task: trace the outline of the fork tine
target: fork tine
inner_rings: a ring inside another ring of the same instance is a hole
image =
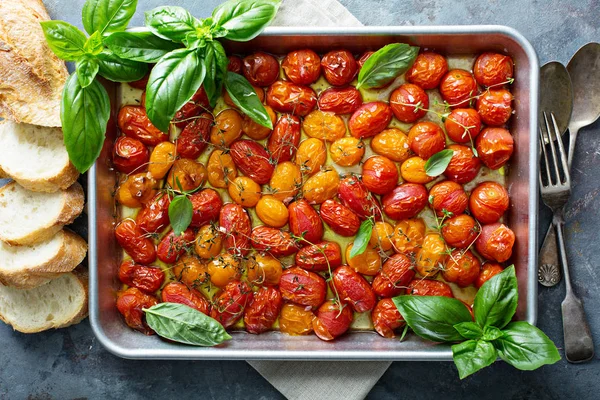
[[[547,183],[547,185],[544,185],[542,177],[542,172],[540,168],[539,176],[540,180],[540,184],[542,187],[547,186],[552,184],[551,177],[546,149],[546,141],[545,139],[543,130],[541,126],[539,128],[540,147],[541,145],[542,152],[544,159],[544,163],[546,171]]]
[[[567,158],[567,153],[566,153],[562,139],[559,133],[560,132],[557,125],[554,114],[551,112],[550,114],[552,121],[555,135],[557,139],[559,150],[559,154],[561,159],[563,170],[563,174],[566,182],[570,182],[570,176]]]
[[[552,158],[554,163],[554,167],[556,175],[556,184],[560,184],[562,182],[557,154],[556,149],[554,143],[554,139],[552,134],[552,130],[549,123],[546,112],[543,113],[544,116],[545,124],[551,151]]]

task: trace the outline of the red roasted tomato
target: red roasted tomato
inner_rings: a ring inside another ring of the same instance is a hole
[[[322,219],[333,231],[339,235],[348,237],[356,235],[361,224],[359,217],[349,208],[335,201],[330,199],[321,204],[319,212]]]
[[[446,146],[446,138],[442,129],[435,123],[427,121],[423,121],[413,125],[409,131],[408,138],[408,143],[412,151],[425,160],[429,158],[433,155],[443,150]]]
[[[402,85],[393,91],[389,100],[390,106],[396,118],[402,122],[411,123],[418,120],[426,115],[429,104],[429,100],[428,96],[422,88],[416,85],[409,83],[407,83]]]
[[[454,153],[449,164],[444,173],[446,177],[458,183],[463,184],[470,182],[476,177],[479,172],[481,165],[479,158],[474,155],[472,150],[469,147],[461,145],[451,145],[447,147],[455,152]]]
[[[383,156],[373,156],[366,160],[362,168],[362,183],[373,193],[382,195],[387,193],[397,186],[399,176],[398,169],[395,163],[388,158]]]
[[[470,216],[465,214],[456,215],[443,221],[444,222],[441,231],[442,236],[449,247],[454,248],[467,248],[475,241],[480,231],[480,226],[475,219]]]
[[[479,288],[486,282],[494,276],[502,272],[504,268],[500,264],[492,262],[487,262],[482,266],[481,271],[478,277],[474,283],[475,287]]]
[[[408,284],[407,293],[408,294],[420,296],[435,296],[454,297],[451,287],[447,283],[431,279],[414,279]]]
[[[447,257],[442,274],[446,281],[455,283],[461,287],[466,287],[474,283],[477,279],[480,273],[480,263],[476,256],[475,257],[471,251],[455,250]]]
[[[161,297],[163,302],[176,303],[185,305],[195,309],[206,315],[210,315],[210,305],[207,299],[197,290],[188,288],[186,285],[180,282],[170,282],[161,290]]]
[[[235,324],[242,316],[247,306],[252,300],[253,294],[247,282],[233,281],[227,284],[224,290],[216,299],[211,309],[211,317],[215,319],[226,328],[227,328]]]
[[[207,95],[203,87],[200,87],[189,102],[188,102],[174,115],[173,121],[178,128],[183,128],[190,123],[199,115],[204,111],[207,111],[209,106],[209,100]],[[142,101],[142,105],[146,105],[144,101]]]
[[[158,193],[148,204],[139,211],[136,220],[138,228],[147,233],[156,233],[168,226],[169,224],[168,210],[171,200],[169,194]]]
[[[353,176],[349,176],[341,180],[338,190],[338,196],[342,203],[344,205],[354,212],[359,218],[364,219],[373,216],[376,218],[381,218],[381,207],[378,201],[358,178]]]
[[[242,70],[243,74],[252,85],[263,87],[269,86],[276,81],[279,75],[279,64],[276,58],[269,54],[262,52],[257,52],[244,58]]]
[[[271,155],[268,151],[257,142],[250,140],[239,140],[231,144],[230,150],[230,154],[237,168],[254,181],[261,185],[268,183],[274,171]]]
[[[295,262],[298,267],[311,271],[326,271],[337,267],[341,265],[342,261],[341,249],[338,243],[334,242],[325,241],[302,248],[295,256]]]
[[[475,140],[475,138],[479,135],[481,128],[481,119],[479,114],[475,109],[467,108],[458,108],[453,110],[447,118],[446,118],[444,123],[448,137],[456,143],[467,143]]]
[[[123,134],[138,140],[144,144],[150,146],[155,146],[161,142],[168,141],[169,137],[166,133],[162,132],[151,123],[147,115],[144,107],[140,106],[134,106],[126,105],[121,108],[118,117],[118,124],[119,128]]]
[[[140,290],[146,293],[151,294],[157,291],[161,286],[164,280],[165,275],[161,269],[156,267],[150,267],[137,264],[132,260],[128,260],[121,263],[119,270],[119,278],[121,282],[129,286],[135,287]]]
[[[266,99],[268,105],[276,111],[282,113],[288,113],[300,116],[305,116],[311,112],[315,107],[317,102],[317,96],[313,89],[309,87],[294,84],[290,82],[282,81],[277,81],[268,88]]]
[[[298,267],[292,267],[285,270],[281,277],[279,285],[283,299],[302,305],[317,308],[324,302],[327,290],[325,279],[318,274],[310,272]]]
[[[257,334],[270,330],[277,319],[283,305],[282,296],[278,289],[271,287],[261,287],[258,291],[254,293],[253,297],[246,310],[244,316],[244,322],[246,331],[250,333]]]
[[[364,277],[348,266],[341,266],[332,272],[332,284],[342,301],[347,302],[355,311],[360,313],[372,310],[376,303],[376,295],[368,281]]]
[[[475,78],[480,85],[490,87],[490,86],[506,84],[513,78],[513,60],[508,56],[496,53],[487,52],[482,54],[476,59],[473,69]]]
[[[509,197],[508,193],[504,187],[496,182],[482,182],[471,193],[469,203],[469,207],[473,216],[482,224],[490,224],[498,221],[509,207]]]
[[[218,192],[212,189],[204,189],[191,195],[189,198],[192,203],[193,211],[192,221],[190,225],[192,227],[201,227],[201,226],[217,219],[223,203]]]
[[[511,105],[513,98],[512,94],[508,90],[502,89],[486,90],[477,100],[476,107],[482,121],[489,126],[502,126],[508,121],[512,114],[512,109]]]
[[[323,224],[316,210],[304,199],[301,199],[292,203],[288,206],[290,231],[297,237],[302,238],[301,242],[316,243],[320,241],[323,235]]]
[[[300,143],[301,135],[301,127],[300,120],[297,116],[284,114],[279,119],[275,125],[273,131],[268,139],[267,148],[272,155],[273,160],[275,163],[279,163],[292,160],[294,157]]]
[[[149,264],[155,261],[157,256],[155,246],[152,240],[146,236],[144,232],[139,228],[134,220],[130,219],[125,219],[118,224],[115,229],[115,236],[118,243],[135,262],[142,264]]]
[[[187,248],[191,248],[195,239],[195,234],[191,229],[187,229],[180,235],[176,235],[174,231],[170,231],[160,242],[157,249],[157,257],[162,261],[169,264],[175,263],[179,258],[181,256],[186,252]]]
[[[140,141],[136,139],[124,136],[121,136],[115,141],[113,151],[113,164],[118,171],[122,173],[129,174],[135,171],[138,172],[142,172],[142,167],[149,162],[149,152],[146,146]]]
[[[352,115],[348,124],[351,135],[357,138],[368,138],[376,135],[385,129],[392,119],[392,111],[389,105],[383,102],[377,101],[361,105]]]
[[[424,89],[434,89],[439,85],[442,78],[448,71],[448,65],[446,59],[439,54],[432,52],[423,52],[418,55],[413,64],[406,74],[406,78],[408,82],[418,85]]]
[[[349,329],[353,319],[352,308],[345,304],[341,305],[335,301],[328,300],[318,309],[316,317],[313,321],[313,328],[315,333],[321,340],[328,341],[340,336],[346,332]]]
[[[230,55],[229,57],[228,55],[228,63],[227,70],[236,73],[240,74],[242,71],[243,60],[239,57],[234,55]]]
[[[142,292],[138,288],[132,287],[124,291],[118,293],[116,305],[118,310],[123,316],[127,325],[132,328],[141,332],[147,335],[151,335],[155,332],[146,324],[145,314],[143,310],[151,307],[157,304],[158,302],[156,298]]]
[[[321,61],[318,55],[313,50],[307,49],[293,51],[287,54],[282,63],[282,67],[288,79],[294,83],[300,85],[309,85],[315,82],[319,78],[321,71]]]
[[[210,139],[211,128],[214,122],[213,114],[207,113],[203,113],[186,125],[177,139],[177,154],[183,157],[191,159],[197,159],[208,146]]]
[[[321,111],[331,112],[338,114],[349,114],[355,112],[362,104],[362,97],[359,91],[354,86],[350,86],[343,88],[328,88],[320,94],[318,101],[318,106]]]
[[[256,250],[269,253],[275,257],[283,257],[291,255],[295,253],[300,249],[295,239],[293,239],[289,232],[283,231],[278,229],[265,226],[260,226],[253,229],[251,235],[251,241],[252,245]]]
[[[401,220],[411,218],[415,216],[427,205],[428,199],[428,195],[427,190],[424,185],[411,183],[405,183],[398,186],[392,191],[384,196],[382,200],[383,209],[386,215],[392,219],[397,220]]]
[[[241,206],[235,203],[228,203],[220,210],[219,219],[219,224],[223,231],[224,239],[224,247],[230,254],[243,256],[247,255],[250,250],[251,224],[250,218],[246,210]]]
[[[451,215],[458,215],[463,213],[467,207],[469,199],[462,186],[455,182],[451,181],[444,181],[435,185],[430,189],[429,196],[429,201],[432,208],[436,213],[438,217],[442,217],[447,213],[451,213]]]
[[[495,170],[501,168],[509,160],[512,155],[514,146],[514,141],[512,136],[509,131],[503,128],[493,127],[488,127],[482,131],[477,140],[476,148],[481,161],[488,167]]]
[[[459,69],[455,69],[449,71],[442,79],[440,86],[440,93],[443,99],[452,107],[468,107],[469,103],[477,94],[477,84],[472,74],[467,71]]]
[[[499,263],[507,261],[511,257],[515,239],[515,234],[511,229],[504,225],[496,222],[495,224],[485,225],[482,228],[480,235],[476,241],[476,248],[480,255],[489,260],[497,261]]]
[[[382,269],[373,281],[372,286],[376,294],[382,297],[392,297],[404,293],[407,286],[415,276],[415,271],[409,258],[403,254],[399,253],[391,256],[383,265]]]
[[[404,319],[398,310],[391,298],[386,298],[379,301],[373,310],[371,316],[374,328],[377,333],[383,337],[390,338],[395,338],[395,332],[406,325]]]
[[[348,50],[337,50],[335,51],[331,51],[324,55],[321,61],[321,66],[326,79],[332,86],[342,86],[350,83],[354,78],[358,70],[358,66],[354,57]]]

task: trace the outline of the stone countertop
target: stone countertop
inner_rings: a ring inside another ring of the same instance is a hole
[[[119,359],[108,352],[96,341],[87,320],[75,327],[33,335],[25,335],[15,332],[8,326],[0,323],[0,398],[59,399],[77,398],[128,399],[167,398],[260,399],[278,399],[283,397],[249,365],[242,361],[136,361]],[[532,43],[538,54],[541,65],[553,59],[566,63],[578,48],[590,41],[600,41],[600,0],[462,0],[340,0],[364,25],[504,24],[516,28]],[[452,362],[395,362],[369,394],[368,398],[379,399],[413,398],[422,399],[560,399],[569,398],[588,399],[597,398],[600,387],[600,363],[597,356],[591,363],[572,366],[564,360],[533,372],[519,372],[501,361],[460,382]],[[593,170],[600,167],[600,122],[580,131],[572,174],[574,189],[567,216],[567,241],[574,285],[586,308],[597,347],[596,353],[600,355],[600,314],[596,312],[600,305],[600,250],[598,232],[600,213],[595,211],[600,205],[600,175]],[[564,283],[554,288],[539,287],[539,327],[553,339],[560,349],[563,344],[560,304],[564,296]],[[58,6],[51,17],[77,23],[83,1],[45,0],[49,7]],[[540,239],[549,221],[549,213],[541,204]],[[197,6],[205,15],[220,1],[208,0]],[[147,2],[177,4],[177,0],[141,0],[142,8],[149,8]],[[141,24],[141,13],[133,23]]]

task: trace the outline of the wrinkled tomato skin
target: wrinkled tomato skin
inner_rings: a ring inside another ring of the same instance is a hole
[[[472,191],[469,201],[469,207],[473,216],[482,224],[490,224],[498,221],[509,207],[509,195],[505,188],[501,185],[495,182],[482,182]]]
[[[279,64],[276,58],[269,54],[262,52],[257,52],[244,58],[243,61],[242,71],[247,80],[254,86],[265,87],[270,85],[277,80],[279,73]]]
[[[454,297],[451,287],[446,283],[441,281],[430,279],[413,279],[408,285],[407,294],[419,296],[440,296],[452,298]]]
[[[209,100],[207,95],[203,87],[200,87],[191,99],[191,100],[184,105],[175,115],[173,120],[178,128],[183,128],[191,122],[191,118],[196,117],[204,111],[208,109],[209,105]]]
[[[290,335],[304,335],[309,334],[313,331],[312,322],[315,317],[311,309],[307,311],[305,307],[291,303],[285,303],[282,308],[279,318],[279,324],[280,332]]]
[[[429,107],[429,100],[428,96],[422,88],[416,85],[409,83],[405,83],[393,91],[389,100],[392,111],[395,116],[399,121],[407,123],[415,122],[425,116]]]
[[[348,303],[358,313],[370,311],[374,308],[377,301],[375,293],[367,280],[351,268],[347,266],[341,266],[332,272],[332,283],[340,297],[341,300]]]
[[[443,99],[452,107],[467,107],[470,101],[477,93],[477,84],[472,74],[467,71],[459,69],[455,69],[449,71],[442,79],[440,86],[440,93]]]
[[[434,177],[427,175],[425,169],[426,161],[420,157],[416,156],[408,159],[403,162],[400,169],[402,178],[406,182],[424,184],[426,184],[434,180]]]
[[[181,255],[182,256],[186,251],[186,247],[191,245],[195,239],[195,233],[190,229],[186,229],[181,235],[177,236],[174,231],[169,232],[160,242],[157,248],[157,255],[158,259],[166,263],[171,264],[175,263]]]
[[[259,334],[270,330],[277,319],[283,305],[281,293],[276,288],[270,287],[261,287],[258,291],[253,294],[253,297],[246,310],[244,316],[244,322],[246,331],[253,334]]]
[[[132,260],[128,260],[121,263],[119,270],[119,278],[121,282],[129,286],[134,287],[146,293],[151,294],[160,289],[165,277],[163,272],[160,268],[154,267],[150,267],[137,264]]]
[[[224,247],[230,254],[243,256],[247,255],[250,249],[251,221],[247,212],[241,205],[234,203],[228,203],[220,210],[219,219],[219,223],[222,230],[224,230]]]
[[[300,242],[315,243],[320,242],[324,232],[323,228],[323,224],[316,210],[305,200],[302,199],[292,203],[288,206],[289,218],[289,224],[290,230],[295,236],[304,238]]]
[[[474,283],[477,279],[480,273],[481,266],[479,260],[475,257],[471,251],[454,250],[446,260],[442,275],[446,281],[455,283],[461,287],[466,287]]]
[[[161,298],[163,302],[176,303],[188,306],[206,315],[210,315],[210,305],[207,299],[197,290],[188,288],[186,285],[180,282],[170,282],[161,290]]]
[[[504,268],[500,264],[492,262],[487,262],[482,266],[481,271],[478,277],[474,283],[475,287],[479,289],[482,285],[494,276],[502,272]]]
[[[474,155],[472,150],[469,147],[461,145],[451,145],[447,148],[453,150],[454,153],[444,173],[447,178],[458,183],[463,184],[470,182],[476,177],[479,172],[481,165],[479,158]]]
[[[128,174],[139,169],[149,161],[149,152],[146,146],[139,140],[125,136],[121,136],[115,141],[113,151],[113,164],[118,171],[122,173]]]
[[[271,156],[268,151],[263,148],[259,143],[251,140],[239,140],[231,144],[230,154],[237,168],[254,181],[261,185],[268,183],[274,171],[274,167],[271,162]]]
[[[242,70],[243,60],[239,57],[234,55],[230,55],[229,57],[228,55],[228,63],[227,70],[236,73],[240,74]]]
[[[298,267],[311,271],[326,271],[330,268],[336,268],[342,264],[342,260],[341,249],[338,243],[334,242],[323,241],[303,248],[295,255],[295,262]]]
[[[389,218],[396,220],[401,220],[411,218],[420,213],[423,208],[428,204],[428,195],[427,190],[424,185],[411,183],[405,183],[398,186],[382,198],[383,211]]]
[[[215,319],[226,328],[227,328],[233,325],[241,318],[247,306],[252,300],[253,294],[247,282],[233,281],[227,284],[224,290],[217,298],[211,310],[211,317]]]
[[[318,55],[313,50],[307,49],[293,51],[287,54],[282,63],[282,67],[288,79],[294,83],[300,85],[309,85],[315,82],[319,78],[321,71],[321,61]]]
[[[330,199],[321,204],[319,212],[322,219],[333,231],[339,235],[347,237],[353,236],[357,233],[361,223],[359,217],[349,208],[335,201]]]
[[[479,229],[480,229],[478,224],[473,217],[465,214],[457,215],[445,220],[441,230],[441,233],[446,243],[449,247],[463,249],[469,247],[474,242],[478,235]]]
[[[476,59],[473,70],[476,81],[481,85],[486,87],[503,84],[507,83],[513,76],[513,62],[510,57],[502,54],[487,52],[482,54]]]
[[[386,298],[379,301],[373,310],[371,316],[374,328],[377,333],[383,337],[388,338],[395,338],[395,333],[398,329],[403,327],[407,324],[395,305],[392,299]]]
[[[399,253],[391,256],[383,265],[382,269],[379,274],[375,276],[372,285],[373,290],[378,296],[385,297],[392,297],[404,293],[407,285],[414,278],[415,274],[412,264],[409,258],[403,254]]]
[[[282,81],[277,81],[268,88],[266,99],[268,105],[274,110],[281,113],[288,113],[300,116],[305,116],[311,112],[315,107],[317,102],[317,95],[311,87],[296,85],[290,82]]]
[[[281,277],[279,285],[283,299],[302,305],[317,308],[324,302],[327,290],[325,279],[316,273],[308,271],[298,267],[292,267],[285,270]]]
[[[423,52],[418,55],[410,69],[407,71],[406,76],[407,81],[411,83],[419,86],[424,89],[434,89],[439,85],[442,78],[448,71],[448,65],[446,59],[439,54],[431,52]]]
[[[301,127],[300,120],[297,116],[291,115],[282,115],[276,123],[267,143],[267,149],[272,155],[274,162],[278,163],[292,160],[294,157],[300,143],[301,135]]]
[[[487,259],[501,263],[506,261],[511,257],[515,239],[515,234],[511,229],[504,225],[499,223],[494,223],[496,224],[484,225],[478,238],[475,243],[476,249],[480,255]]]
[[[426,228],[423,219],[419,218],[409,219],[399,221],[394,227],[394,232],[392,240],[394,251],[398,253],[415,253],[422,245],[425,235]]]
[[[197,118],[187,124],[177,139],[177,152],[181,157],[193,159],[197,159],[207,147],[209,142],[211,129],[214,121],[212,114],[204,113]]]
[[[212,189],[205,189],[191,195],[190,198],[193,208],[193,214],[192,221],[190,225],[192,227],[199,227],[217,219],[223,203],[218,192]]]
[[[151,123],[147,115],[144,107],[127,105],[122,107],[118,115],[118,124],[119,128],[124,135],[138,140],[144,144],[150,146],[155,146],[160,143],[169,140],[168,135],[157,128]]]
[[[365,219],[369,217],[374,216],[376,219],[381,218],[381,207],[377,199],[373,196],[359,179],[353,176],[350,176],[343,179],[340,183],[338,190],[338,196],[342,203],[344,205],[350,209],[361,219]]]
[[[370,58],[370,56],[374,54],[374,51],[367,51],[362,54],[361,55],[357,61],[357,64],[360,72],[366,61]]]
[[[348,50],[333,50],[324,55],[321,61],[321,66],[326,80],[333,86],[343,86],[349,84],[354,78],[358,70],[358,66],[354,57]]]
[[[446,138],[442,129],[435,123],[427,121],[423,121],[413,125],[409,131],[408,138],[408,143],[412,151],[420,157],[425,160],[429,159],[433,155],[443,150],[446,145]]]
[[[295,240],[291,236],[289,232],[282,231],[278,229],[265,226],[260,226],[253,229],[251,235],[251,239],[252,245],[256,250],[269,253],[275,257],[283,257],[291,255],[297,252],[299,248]]]
[[[169,225],[168,209],[171,201],[168,194],[158,193],[148,204],[139,211],[136,220],[137,225],[143,232],[150,233],[156,233]]]
[[[482,121],[489,126],[502,126],[509,120],[512,114],[512,109],[511,105],[513,98],[512,94],[508,90],[502,89],[495,89],[484,92],[477,100],[476,107]]]
[[[340,313],[340,305],[329,300],[318,309],[316,317],[313,321],[313,329],[318,338],[325,341],[330,341],[342,335],[350,328],[353,318],[352,308],[346,305],[343,305]]]
[[[318,101],[318,106],[321,111],[330,112],[337,114],[350,114],[356,111],[362,104],[362,97],[359,90],[352,86],[350,86],[343,88],[328,88],[320,94]]]
[[[130,219],[125,219],[116,226],[115,231],[115,236],[119,244],[134,261],[141,264],[149,264],[155,261],[157,256],[155,246],[152,240],[146,237],[144,232],[139,228],[134,220]]]
[[[435,185],[430,189],[429,196],[430,205],[436,213],[438,217],[443,217],[445,214],[444,210],[455,215],[461,214],[466,210],[469,199],[462,186],[456,182],[450,181],[444,181]]]
[[[383,156],[373,156],[366,160],[362,168],[362,182],[371,192],[382,195],[387,193],[397,186],[399,176],[398,169],[395,163],[388,158]]]
[[[483,130],[477,139],[476,147],[479,157],[484,164],[491,169],[498,169],[505,165],[512,155],[514,147],[514,141],[512,136],[509,131],[503,128],[489,127]]]
[[[446,119],[444,123],[448,137],[456,143],[467,143],[473,140],[473,142],[480,133],[482,122],[479,114],[475,109],[467,108],[457,108],[452,111]]]
[[[147,335],[151,335],[155,333],[146,323],[144,309],[150,308],[158,303],[157,299],[154,297],[144,293],[135,287],[131,287],[124,291],[118,293],[116,305],[118,310],[124,318],[127,325],[132,328],[141,332]]]
[[[392,111],[389,105],[379,101],[362,104],[352,115],[349,121],[348,125],[351,135],[356,138],[366,138],[374,136],[383,131],[388,125],[392,118]]]

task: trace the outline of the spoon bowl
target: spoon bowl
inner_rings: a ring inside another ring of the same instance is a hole
[[[571,118],[573,107],[573,93],[570,75],[565,66],[561,62],[553,61],[542,66],[540,72],[540,105],[539,110],[540,120],[543,120],[542,113],[553,113],[555,117],[561,136],[566,132]]]

